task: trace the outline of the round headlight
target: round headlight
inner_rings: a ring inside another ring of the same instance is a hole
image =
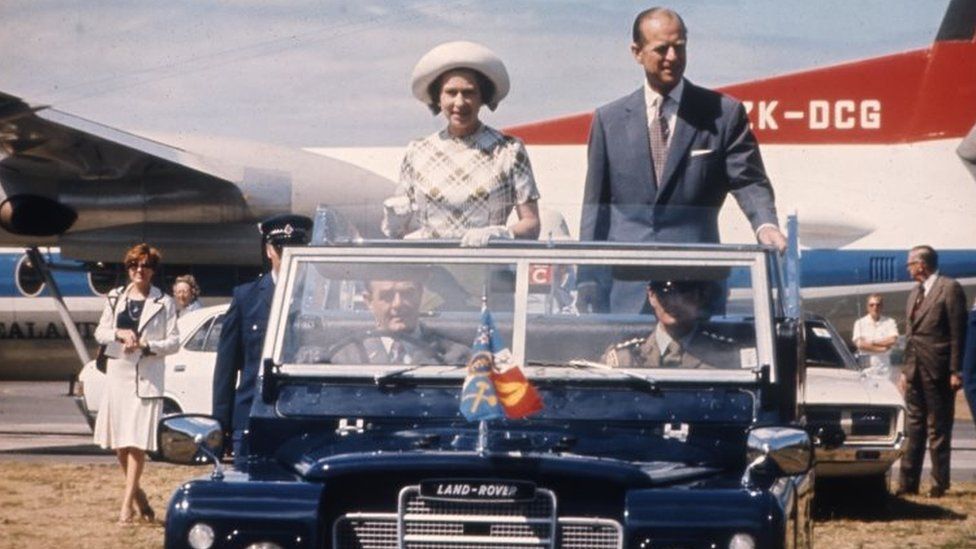
[[[755,549],[756,545],[755,540],[752,535],[745,533],[738,533],[733,536],[729,542],[728,549]]]
[[[282,546],[274,542],[268,541],[261,541],[248,545],[245,549],[283,549]]]
[[[189,531],[187,539],[191,548],[196,549],[209,549],[213,546],[215,538],[213,528],[204,523],[197,523]]]

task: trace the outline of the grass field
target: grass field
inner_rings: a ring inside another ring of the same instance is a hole
[[[163,542],[162,522],[120,526],[115,523],[122,486],[122,477],[118,467],[107,465],[78,465],[10,461],[0,463],[0,548],[32,547],[36,548],[59,547],[150,548],[161,547]],[[946,497],[936,500],[919,497],[900,499],[867,500],[841,486],[833,486],[819,497],[815,529],[816,548],[915,548],[976,548],[976,483],[956,483]],[[144,486],[160,519],[164,519],[165,506],[175,488],[186,479],[203,474],[207,470],[149,463],[144,478]]]

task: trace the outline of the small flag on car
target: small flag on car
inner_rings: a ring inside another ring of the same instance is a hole
[[[526,417],[542,409],[542,401],[536,389],[528,382],[519,366],[511,363],[511,353],[503,347],[497,332],[490,312],[485,308],[482,313],[481,324],[472,346],[472,356],[468,365],[468,371],[461,395],[460,410],[469,422],[499,418],[505,416],[511,419],[518,419]]]

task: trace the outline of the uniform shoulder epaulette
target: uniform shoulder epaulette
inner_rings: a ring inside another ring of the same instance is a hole
[[[647,339],[647,336],[640,336],[642,337],[637,337],[617,343],[612,345],[612,349],[617,350],[624,349],[630,347],[638,347],[644,343]]]
[[[732,344],[736,342],[732,338],[721,335],[709,331],[701,330],[701,335],[713,341],[719,342],[725,344]]]

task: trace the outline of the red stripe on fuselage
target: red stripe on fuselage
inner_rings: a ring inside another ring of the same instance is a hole
[[[963,137],[976,121],[976,41],[963,42],[936,42],[930,49],[918,50],[723,87],[719,90],[737,98],[745,103],[756,137],[765,144],[890,144]],[[581,145],[586,143],[593,114],[585,113],[507,128],[506,133],[519,137],[530,145]]]

